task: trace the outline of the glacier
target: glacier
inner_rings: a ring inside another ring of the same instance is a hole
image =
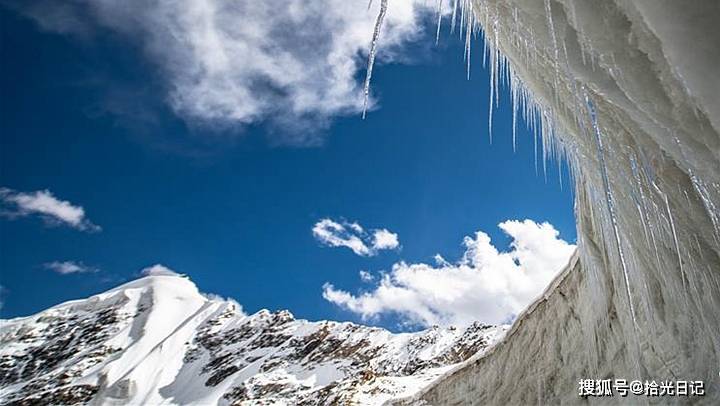
[[[574,185],[579,250],[545,293],[517,318],[508,334],[492,349],[456,367],[420,393],[396,403],[403,404],[466,405],[482,404],[675,403],[719,404],[720,400],[720,101],[720,2],[712,0],[683,1],[661,0],[459,0],[467,37],[482,32],[491,69],[491,105],[497,103],[502,83],[508,83],[514,111],[533,127],[542,149],[543,163],[554,156],[564,156],[569,163]],[[579,398],[579,379],[616,379],[637,380],[703,380],[707,394],[701,397],[629,398]]]

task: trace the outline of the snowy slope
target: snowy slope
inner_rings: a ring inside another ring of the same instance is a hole
[[[393,334],[383,329],[329,321],[312,322],[296,319],[287,311],[271,312],[263,310],[249,316],[244,314],[235,302],[206,297],[185,277],[167,274],[146,277],[84,300],[68,302],[29,317],[2,321],[0,332],[0,404],[102,404],[106,405],[187,404],[381,404],[389,399],[411,395],[456,364],[487,348],[504,333],[505,328],[475,324],[466,329],[434,328],[417,333]]]

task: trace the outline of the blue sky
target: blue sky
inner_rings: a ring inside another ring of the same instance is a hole
[[[554,163],[546,178],[535,169],[532,136],[520,126],[517,153],[512,149],[510,109],[506,98],[495,113],[493,144],[488,143],[488,72],[482,67],[481,42],[475,40],[470,81],[466,80],[461,39],[445,32],[436,48],[432,27],[378,63],[372,86],[378,104],[365,121],[357,114],[336,113],[323,117],[306,116],[300,129],[269,117],[241,124],[230,121],[212,124],[190,118],[168,104],[166,71],[159,69],[134,41],[105,28],[88,35],[64,35],[46,29],[17,11],[0,7],[2,70],[0,77],[0,185],[18,193],[48,190],[57,198],[82,207],[88,220],[102,228],[94,232],[46,222],[34,215],[0,217],[0,284],[3,288],[2,318],[27,315],[63,301],[91,295],[138,276],[142,268],[159,263],[188,275],[204,291],[234,298],[250,313],[262,308],[289,309],[299,318],[361,321],[362,313],[329,302],[322,296],[325,282],[350,293],[375,289],[357,275],[361,269],[376,275],[398,263],[431,263],[436,252],[451,262],[463,256],[463,237],[482,229],[501,251],[512,241],[497,225],[510,219],[550,222],[567,242],[576,240],[567,172],[561,189]],[[313,226],[323,218],[360,223],[366,230],[387,229],[398,234],[401,248],[361,257],[346,248],[325,246],[312,235]],[[60,274],[47,264],[66,261],[80,262],[95,272]],[[395,329],[404,322],[396,313],[380,314],[365,321]],[[309,133],[315,146],[286,145],[283,139]],[[362,71],[353,77],[359,84]]]

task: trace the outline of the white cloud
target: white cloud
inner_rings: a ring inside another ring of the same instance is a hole
[[[97,268],[87,266],[81,262],[67,261],[55,261],[43,264],[44,268],[63,275],[71,274],[88,273],[95,273],[99,271]]]
[[[159,264],[157,264],[147,267],[141,270],[141,276],[178,276],[179,274],[171,269],[163,265]]]
[[[356,254],[362,256],[368,256],[372,255],[370,249],[359,236],[352,233],[362,233],[363,231],[358,224],[341,224],[327,218],[321,220],[314,225],[313,230],[313,234],[317,240],[326,245],[333,247],[345,247],[349,248]]]
[[[375,278],[372,274],[367,271],[361,270],[360,272],[359,270],[359,275],[360,279],[364,282],[372,282],[376,279]]]
[[[66,225],[79,230],[88,231],[101,231],[100,227],[92,223],[86,216],[83,207],[74,205],[67,201],[59,200],[48,190],[37,191],[29,193],[20,192],[7,188],[0,188],[0,200],[2,207],[0,214],[9,218],[22,217],[32,215],[39,215],[48,225]]]
[[[326,218],[317,222],[314,226],[312,231],[316,239],[327,246],[336,247],[346,247],[352,250],[356,254],[362,256],[372,256],[377,255],[379,251],[383,250],[394,249],[399,247],[398,235],[385,229],[371,230],[372,234],[368,234],[361,225],[356,222],[350,223],[344,221],[341,223]]]
[[[36,20],[44,30],[87,35],[100,28],[114,30],[144,47],[145,54],[161,71],[167,83],[167,101],[176,113],[191,121],[234,126],[269,121],[284,128],[277,136],[281,142],[301,144],[318,142],[317,138],[302,129],[324,123],[338,115],[358,114],[362,108],[361,72],[364,68],[380,0],[367,9],[367,1],[329,0],[286,0],[281,2],[249,0],[199,0],[148,2],[143,0],[78,0],[70,2],[58,2],[54,0],[37,0],[29,2],[17,1],[15,7]],[[422,33],[422,15],[435,13],[436,1],[418,0],[396,0],[390,2],[381,36],[380,61],[398,60],[403,47]],[[288,127],[297,129],[288,136]]]
[[[396,313],[407,323],[424,325],[449,324],[463,325],[476,320],[491,323],[506,322],[515,316],[543,291],[552,279],[567,263],[575,247],[559,238],[559,232],[549,223],[538,224],[530,220],[520,221],[511,220],[499,224],[500,228],[512,238],[511,251],[499,252],[492,244],[488,235],[479,231],[473,236],[464,239],[465,252],[458,262],[450,263],[437,254],[435,266],[423,263],[411,264],[400,262],[393,265],[391,272],[384,274],[373,290],[355,295],[336,288],[327,282],[322,289],[324,298],[368,319],[389,313]]]
[[[373,236],[373,247],[375,250],[394,249],[398,248],[399,246],[398,234],[393,233],[386,229],[380,229],[374,231]]]
[[[244,310],[243,306],[233,298],[226,298],[222,296],[216,294],[210,293],[200,293],[204,296],[209,300],[228,302],[229,306],[226,310],[233,310],[237,313],[245,317],[247,314]]]

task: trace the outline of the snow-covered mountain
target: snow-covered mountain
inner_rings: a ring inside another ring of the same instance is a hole
[[[394,334],[384,329],[348,323],[297,320],[287,311],[271,312],[264,310],[246,316],[236,302],[202,294],[190,280],[179,275],[165,274],[144,277],[90,298],[61,304],[32,316],[3,321],[0,330],[0,404],[284,404],[301,405],[350,404],[380,404],[390,399],[411,395],[457,364],[475,354],[483,352],[505,332],[506,328],[476,323],[465,329],[435,328],[415,333]]]

